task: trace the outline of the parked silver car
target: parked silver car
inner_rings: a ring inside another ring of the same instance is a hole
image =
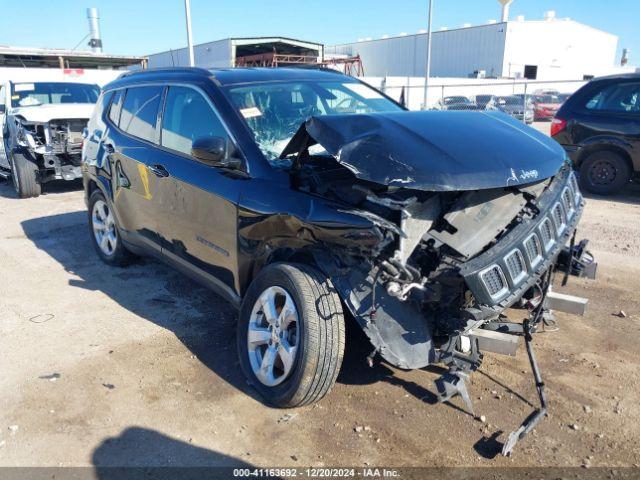
[[[488,110],[499,110],[521,121],[531,124],[534,120],[534,111],[533,106],[528,101],[525,105],[523,98],[513,95],[511,96],[496,96],[489,102],[485,108]]]

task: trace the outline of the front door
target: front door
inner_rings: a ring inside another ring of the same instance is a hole
[[[161,147],[154,154],[152,163],[155,168],[166,172],[166,177],[158,181],[158,196],[163,218],[158,231],[161,238],[163,254],[193,273],[228,297],[234,297],[237,292],[237,202],[244,177],[200,162],[191,156],[191,145],[194,140],[201,137],[222,137],[228,140],[231,150],[235,149],[231,138],[208,98],[200,90],[185,86],[169,86],[166,97],[160,139]]]
[[[7,114],[9,107],[9,103],[6,99],[10,97],[7,94],[7,88],[5,83],[0,86],[0,167],[7,169],[9,168],[8,160],[6,156],[4,140],[4,131]]]

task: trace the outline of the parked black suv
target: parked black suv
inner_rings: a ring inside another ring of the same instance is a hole
[[[567,151],[580,173],[580,183],[583,189],[598,194],[610,194],[619,191],[640,171],[640,74],[626,74],[598,78],[591,81],[569,97],[556,114],[551,127],[551,134]]]
[[[83,153],[84,181],[91,237],[99,256],[110,265],[126,265],[132,253],[155,255],[218,292],[240,308],[237,336],[240,364],[252,384],[272,405],[290,407],[312,403],[326,394],[338,375],[345,344],[344,315],[354,317],[374,346],[369,360],[377,356],[400,368],[421,368],[439,361],[450,369],[436,384],[442,401],[460,392],[470,406],[464,379],[482,363],[482,350],[513,354],[519,335],[529,336],[544,317],[547,291],[555,267],[565,258],[567,272],[577,273],[582,267],[563,246],[573,235],[584,204],[564,151],[555,141],[500,112],[410,112],[368,85],[333,71],[302,69],[246,69],[223,70],[173,69],[128,73],[105,87],[88,128]],[[533,316],[525,325],[509,323],[502,313],[506,307],[529,308]],[[528,429],[508,438],[506,453]]]

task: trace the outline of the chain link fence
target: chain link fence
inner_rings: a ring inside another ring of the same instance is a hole
[[[434,78],[430,80],[426,97],[426,108],[432,110],[465,110],[470,111],[493,110],[500,111],[526,123],[550,121],[564,101],[587,81],[572,80],[540,81],[485,79],[481,81],[477,79],[446,79]],[[362,80],[379,89],[411,110],[420,110],[425,108],[425,94],[424,79],[416,77],[391,77],[381,78],[363,77]]]

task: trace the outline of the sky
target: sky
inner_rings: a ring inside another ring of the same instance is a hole
[[[354,42],[359,38],[412,33],[427,27],[427,0],[191,0],[193,37],[196,44],[223,38],[245,36],[284,36],[327,44]],[[120,55],[144,55],[186,46],[184,0],[31,0],[27,2],[12,0],[0,0],[0,45],[63,48],[86,48],[86,41],[81,41],[88,31],[86,8],[92,6],[99,8],[102,34],[105,53]],[[568,17],[619,36],[618,59],[623,46],[631,50],[630,64],[640,65],[640,29],[636,27],[640,14],[640,0],[515,0],[511,7],[510,18],[522,15],[527,19],[541,19],[546,10],[555,10],[558,17]],[[500,7],[497,0],[434,0],[433,29],[437,30],[443,26],[454,28],[466,23],[481,24],[500,17]]]

